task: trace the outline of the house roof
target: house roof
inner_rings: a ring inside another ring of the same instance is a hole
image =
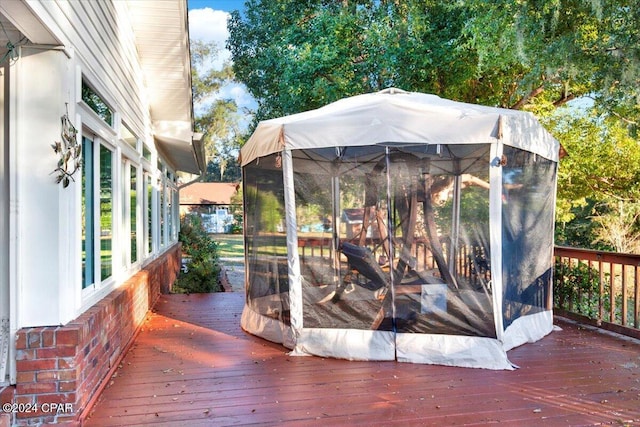
[[[223,183],[217,182],[215,183],[209,182],[207,183],[194,183],[185,187],[180,190],[180,205],[230,205],[232,196],[238,191],[239,183]]]

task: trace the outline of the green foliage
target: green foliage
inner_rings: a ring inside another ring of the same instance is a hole
[[[243,187],[244,186],[240,185],[237,190],[231,198],[231,210],[230,212],[233,216],[233,222],[231,226],[231,234],[242,234],[243,232],[244,211],[243,198]]]
[[[561,308],[586,316],[593,319],[597,318],[599,314],[600,282],[600,276],[598,271],[584,263],[580,262],[571,264],[557,260],[554,273],[554,305]],[[605,300],[609,299],[607,295],[602,296]]]
[[[259,191],[254,187],[246,187],[246,207],[252,212],[257,212],[257,215],[250,213],[260,223],[255,225],[260,231],[273,233],[278,231],[278,226],[282,225],[283,216],[284,214],[283,209],[277,195],[269,191]]]
[[[461,193],[460,223],[463,229],[472,230],[478,227],[484,227],[488,229],[489,219],[489,207],[488,190],[480,187],[469,187]],[[450,198],[443,204],[439,206],[437,204],[434,208],[436,216],[439,220],[439,226],[443,230],[443,234],[450,235],[451,231],[451,219],[453,216],[453,199]]]
[[[567,207],[561,208],[559,203],[566,203],[562,200],[558,200],[557,204],[555,236],[555,241],[557,245],[595,249],[602,250],[607,250],[611,248],[593,243],[597,224],[591,220],[592,213],[595,208],[595,200],[589,199],[582,203],[571,206],[571,200],[566,201]]]
[[[230,153],[223,155],[219,153],[216,157],[210,160],[209,160],[203,182],[228,182],[235,183],[240,182],[242,178],[240,165],[237,160],[237,156]]]
[[[601,206],[605,207],[592,217],[594,223],[598,225],[595,231],[595,238],[594,242],[598,242],[608,246],[614,251],[624,253],[640,253],[640,234],[639,229],[640,203],[630,203],[619,200]]]
[[[245,84],[259,103],[258,119],[269,118],[315,108],[343,97],[393,86],[413,91],[429,92],[457,100],[519,109],[527,108],[542,114],[573,99],[587,95],[594,96],[597,104],[614,113],[630,118],[638,117],[640,38],[638,22],[640,8],[637,0],[598,0],[587,2],[572,0],[521,1],[517,0],[446,2],[430,0],[383,1],[361,0],[339,1],[250,0],[245,3],[245,13],[234,12],[229,22],[230,37],[226,45],[231,51],[237,78]]]
[[[531,111],[539,117],[569,153],[559,167],[557,213],[559,237],[583,247],[616,246],[597,238],[606,221],[594,227],[586,225],[597,212],[584,207],[606,207],[610,212],[620,199],[631,206],[640,200],[640,152],[637,141],[640,105],[640,0],[473,0],[446,2],[431,0],[306,0],[247,0],[244,14],[234,12],[229,22],[230,36],[226,45],[231,50],[235,77],[245,84],[258,103],[256,121],[316,108],[344,97],[395,86],[406,90],[432,93],[455,100]],[[576,99],[591,101],[582,115],[567,103]]]
[[[566,245],[631,252],[640,249],[633,242],[637,240],[638,230],[637,212],[640,201],[640,146],[635,138],[630,135],[628,126],[619,120],[603,117],[592,111],[581,114],[560,112],[546,119],[548,126],[553,127],[555,135],[562,143],[568,155],[561,160],[558,177],[556,242]],[[625,218],[623,224],[619,223],[619,218]]]
[[[196,214],[191,215],[186,215],[181,218],[181,228],[179,236],[179,240],[182,244],[182,251],[185,259],[189,260],[186,264],[186,271],[181,272],[174,287],[174,291],[180,293],[201,293],[222,291],[218,281],[220,271],[219,258],[217,249],[217,245],[209,236],[204,229],[201,218]]]
[[[612,281],[611,272],[605,272],[601,275],[597,268],[592,267],[583,262],[569,262],[556,259],[554,274],[554,306],[596,320],[621,324],[623,316],[622,309],[624,297],[620,290],[621,272],[615,273]],[[632,308],[626,312],[626,322],[629,326],[634,324],[634,312]],[[613,318],[611,311],[611,282],[615,286]],[[633,307],[634,301],[633,295],[627,295],[627,307]],[[601,279],[603,283],[602,294],[600,293]],[[602,317],[599,316],[602,309]]]
[[[84,79],[81,88],[81,96],[83,101],[102,119],[109,125],[113,125],[113,113],[109,106],[103,100],[92,88],[85,84]]]
[[[218,46],[214,42],[207,43],[197,40],[191,40],[192,76],[192,89],[194,102],[197,107],[195,111],[195,131],[203,133],[206,156],[209,160],[207,167],[207,172],[204,178],[206,182],[235,182],[239,180],[240,168],[236,161],[241,140],[245,138],[240,128],[240,121],[241,115],[234,100],[230,99],[216,99],[212,101],[207,100],[220,91],[224,85],[234,81],[234,74],[229,63],[223,64],[222,70],[217,70],[210,67],[219,54]]]

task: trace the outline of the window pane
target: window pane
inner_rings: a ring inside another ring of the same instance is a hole
[[[165,228],[164,202],[165,197],[164,196],[164,188],[163,183],[160,179],[158,182],[159,192],[159,213],[160,231],[159,235],[160,243],[160,247],[164,247],[164,232]]]
[[[112,275],[112,254],[113,232],[113,200],[112,177],[112,152],[102,145],[100,147],[100,235],[101,281]]]
[[[167,206],[166,212],[167,214],[167,232],[169,241],[173,240],[173,222],[172,199],[172,192],[170,187],[167,184],[165,187],[165,202]]]
[[[151,161],[151,152],[149,148],[148,148],[146,144],[143,144],[143,156],[146,160]]]
[[[109,126],[113,126],[113,113],[109,107],[99,95],[90,87],[83,81],[82,84],[82,99],[93,111],[97,113],[99,117],[103,119]]]
[[[130,256],[127,248],[126,250],[128,235],[124,233],[128,226],[128,201],[129,193],[128,189],[130,189],[128,171],[128,164],[126,161],[122,161],[120,170],[121,174],[121,182],[120,186],[122,189],[121,193],[120,214],[117,219],[117,224],[122,226],[123,233],[122,236],[122,243],[120,251],[120,260],[122,268],[126,268],[129,263]]]
[[[93,231],[94,227],[93,196],[93,141],[83,137],[82,142],[82,154],[83,166],[81,187],[82,199],[81,205],[82,213],[82,289],[94,283],[94,235]]]
[[[131,245],[131,255],[130,262],[134,264],[137,260],[137,215],[138,209],[137,188],[137,168],[131,164],[130,171],[130,223]]]
[[[121,127],[121,138],[130,146],[135,150],[137,151],[137,139],[136,137],[127,126],[123,123]]]
[[[180,215],[179,212],[179,195],[177,189],[173,189],[173,206],[174,206],[172,215],[174,217],[172,234],[173,241],[177,241],[178,237],[180,220],[179,222]]]
[[[152,178],[147,173],[146,178],[146,213],[147,217],[146,226],[147,248],[149,254],[153,253],[153,240],[152,236],[153,232],[152,223],[153,222],[152,209],[153,205],[152,200],[152,192],[153,188],[152,183]]]

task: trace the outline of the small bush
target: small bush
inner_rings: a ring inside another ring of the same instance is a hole
[[[184,266],[174,286],[174,291],[178,293],[199,293],[218,292],[222,290],[218,280],[220,272],[219,257],[216,243],[210,238],[203,226],[201,218],[195,213],[181,218],[181,228],[178,240],[182,243],[182,249],[184,261]]]
[[[554,275],[554,302],[556,307],[566,309],[593,319],[597,319],[599,314],[600,297],[600,276],[598,270],[591,267],[585,263],[579,262],[575,264],[571,263],[563,262],[557,260]],[[609,295],[603,295],[604,298]]]

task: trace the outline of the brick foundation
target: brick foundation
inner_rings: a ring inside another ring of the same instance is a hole
[[[16,337],[16,363],[17,377],[13,402],[25,408],[38,408],[38,411],[15,413],[14,425],[55,424],[80,425],[80,416],[131,342],[147,314],[162,293],[168,293],[176,278],[180,267],[180,245],[176,244],[76,319],[63,326],[27,328],[18,331]]]

